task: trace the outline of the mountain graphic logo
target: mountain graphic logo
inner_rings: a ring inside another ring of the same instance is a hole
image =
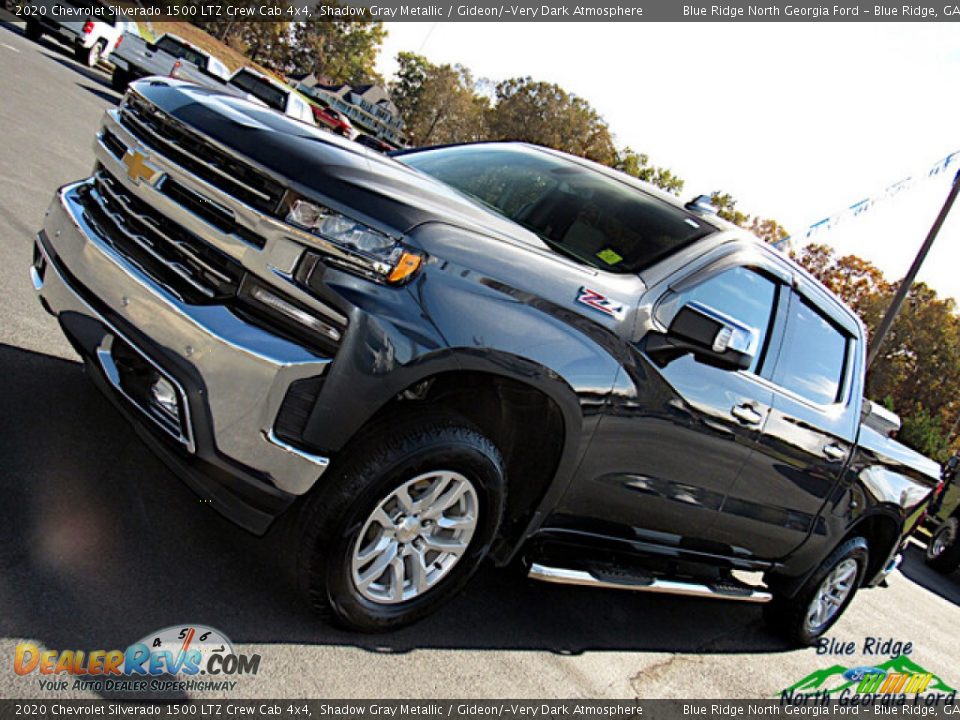
[[[923,686],[925,691],[949,693],[956,691],[936,674],[930,673],[904,655],[899,656],[869,668],[849,668],[837,665],[815,671],[781,691],[778,695],[789,695],[795,693],[816,693],[833,695],[849,689],[853,692],[865,692],[859,689],[863,684],[868,682],[871,676],[878,677],[878,681],[870,685],[871,689],[865,691],[871,693],[884,692],[882,681],[897,676],[903,676],[904,680],[895,692],[900,692],[904,685],[909,686],[906,679],[930,675],[929,681]],[[856,672],[868,670],[873,672]]]

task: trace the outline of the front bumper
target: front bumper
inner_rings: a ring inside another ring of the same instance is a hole
[[[78,195],[87,181],[62,187],[49,208],[43,230],[39,235],[31,277],[45,309],[57,317],[65,333],[91,367],[98,385],[134,420],[153,448],[221,512],[253,532],[263,533],[275,516],[315,483],[328,466],[328,460],[282,442],[272,429],[285,394],[293,381],[324,375],[331,361],[251,324],[221,305],[190,305],[179,301],[109,245],[86,216]],[[175,386],[183,408],[176,433],[163,425],[118,382],[114,347],[123,345]]]

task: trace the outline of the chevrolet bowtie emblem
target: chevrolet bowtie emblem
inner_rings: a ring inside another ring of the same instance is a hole
[[[146,155],[138,150],[130,150],[123,156],[123,163],[127,169],[127,175],[136,185],[143,181],[152,186],[160,176],[161,172],[148,163]]]

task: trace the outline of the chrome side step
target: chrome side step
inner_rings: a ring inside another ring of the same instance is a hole
[[[528,573],[528,578],[552,583],[671,594],[760,603],[767,603],[773,598],[766,590],[747,585],[725,588],[721,586],[713,587],[707,584],[651,578],[638,578],[633,580],[627,575],[623,575],[621,580],[598,577],[589,571],[550,567],[533,562]]]

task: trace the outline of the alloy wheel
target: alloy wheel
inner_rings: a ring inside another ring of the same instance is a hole
[[[472,482],[460,473],[443,470],[425,473],[405,482],[380,501],[365,522],[354,545],[351,559],[352,579],[355,588],[366,599],[379,604],[395,604],[419,597],[450,573],[467,549],[477,527],[479,504],[477,492]]]

